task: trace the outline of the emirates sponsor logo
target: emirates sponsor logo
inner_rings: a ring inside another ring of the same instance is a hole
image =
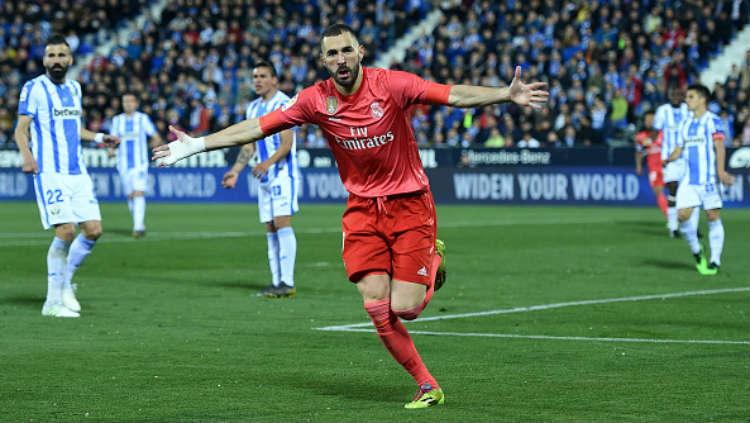
[[[382,134],[368,135],[368,128],[350,127],[351,138],[341,138],[335,135],[335,140],[338,146],[348,150],[361,150],[380,147],[394,140],[395,137],[392,131]]]

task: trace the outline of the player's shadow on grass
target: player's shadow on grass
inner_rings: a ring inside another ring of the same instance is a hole
[[[345,379],[339,375],[334,378],[321,378],[316,380],[315,383],[301,383],[298,377],[290,375],[289,379],[282,376],[280,379],[284,381],[282,386],[296,386],[297,388],[311,391],[318,395],[331,396],[336,396],[355,400],[368,401],[374,401],[386,403],[391,403],[402,399],[406,401],[412,393],[403,385],[397,385],[387,386],[374,384],[368,384],[357,378]],[[403,395],[399,396],[399,391],[403,391]]]
[[[646,266],[656,267],[664,269],[673,270],[691,270],[690,263],[686,261],[675,261],[658,259],[648,258],[650,259],[645,259],[640,263]]]
[[[0,303],[20,306],[25,307],[37,307],[44,302],[44,297],[24,296],[15,296],[13,297],[0,298]]]
[[[631,227],[631,231],[643,234],[659,236],[666,238],[667,234],[664,224],[654,222],[642,221],[627,221],[619,223],[622,225]]]
[[[253,281],[249,282],[231,281],[220,281],[216,282],[207,282],[203,284],[211,287],[220,287],[234,289],[243,290],[252,290],[250,291],[260,290],[268,286],[268,283],[258,282]]]
[[[105,228],[106,232],[115,235],[120,236],[124,236],[128,237],[132,236],[132,230],[130,229],[118,228]]]

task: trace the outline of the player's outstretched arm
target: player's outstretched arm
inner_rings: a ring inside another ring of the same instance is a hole
[[[455,107],[477,107],[501,103],[511,101],[522,106],[527,106],[537,109],[545,107],[548,100],[549,94],[545,89],[547,83],[541,82],[534,82],[527,84],[521,80],[521,66],[516,66],[515,71],[514,78],[508,87],[501,88],[461,85],[455,85],[451,87],[448,104]]]
[[[213,134],[198,138],[192,137],[172,126],[169,127],[170,132],[176,136],[176,140],[165,145],[159,146],[154,149],[154,154],[153,159],[158,161],[160,166],[166,166],[174,164],[178,161],[198,153],[228,147],[245,144],[256,141],[264,136],[260,128],[259,119],[248,119],[228,127]]]

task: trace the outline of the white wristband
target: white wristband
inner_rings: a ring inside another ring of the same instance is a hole
[[[96,133],[94,138],[95,142],[100,144],[104,142],[105,133]]]
[[[206,150],[205,139],[204,137],[197,138],[185,137],[184,139],[171,142],[168,144],[169,148],[169,155],[162,159],[162,163],[165,165],[171,165],[182,159]]]

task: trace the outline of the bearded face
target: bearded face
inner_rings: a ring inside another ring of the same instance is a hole
[[[60,83],[64,81],[67,72],[73,61],[70,49],[66,44],[51,44],[46,46],[43,60],[43,64],[48,76],[55,82]]]
[[[364,52],[357,40],[352,34],[345,32],[335,36],[325,37],[322,44],[322,63],[337,84],[346,89],[351,89],[355,84],[360,73],[360,65]]]

